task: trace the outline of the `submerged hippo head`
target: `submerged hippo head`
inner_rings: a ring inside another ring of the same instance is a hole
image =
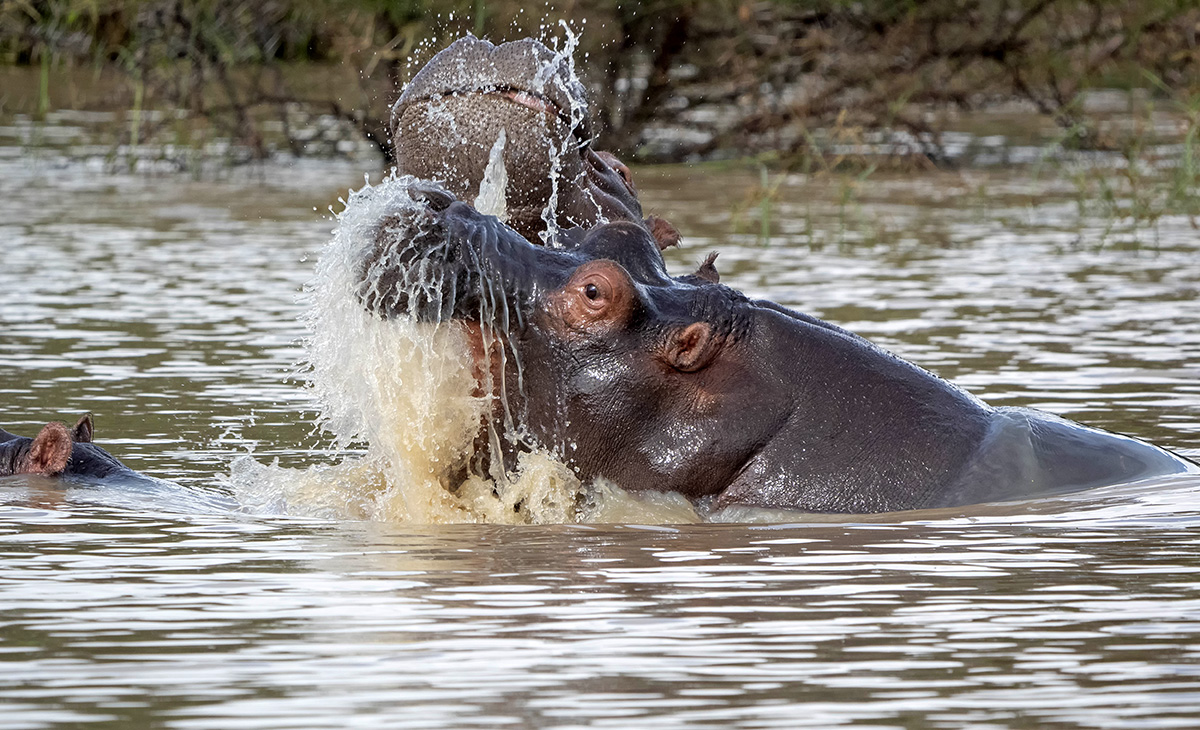
[[[35,437],[22,437],[0,429],[0,476],[31,474],[51,477],[66,476],[83,476],[95,478],[114,476],[139,476],[110,454],[92,443],[94,431],[91,414],[85,414],[70,428],[59,422],[52,422],[43,427]]]
[[[458,199],[470,201],[478,194],[493,147],[503,132],[506,139],[503,157],[508,178],[506,193],[509,225],[530,241],[537,242],[548,218],[561,228],[590,227],[603,220],[642,220],[642,212],[627,168],[610,154],[594,151],[585,90],[572,73],[567,58],[530,38],[498,45],[468,35],[440,52],[408,83],[392,110],[391,131],[399,173],[442,182]]]
[[[669,277],[651,235],[640,225],[622,221],[595,226],[561,250],[533,246],[504,225],[435,189],[412,189],[418,203],[384,226],[377,245],[361,263],[361,301],[380,316],[412,315],[427,320],[458,319],[497,331],[509,351],[503,392],[526,435],[555,451],[585,479],[607,478],[627,489],[673,490],[720,507],[736,504],[838,512],[873,512],[970,503],[1096,486],[1187,469],[1187,463],[1155,447],[1021,409],[992,409],[952,385],[840,328],[769,302],[755,301],[717,282],[711,259],[695,275]]]

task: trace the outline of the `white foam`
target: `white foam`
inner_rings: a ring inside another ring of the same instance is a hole
[[[375,254],[380,226],[403,211],[419,209],[408,193],[413,178],[393,177],[351,193],[306,292],[309,304],[303,373],[320,413],[319,423],[339,447],[366,450],[339,463],[292,470],[242,457],[231,464],[231,486],[242,505],[251,511],[331,518],[419,522],[559,523],[579,520],[620,521],[638,514],[636,521],[695,521],[696,514],[682,497],[635,499],[614,485],[598,485],[586,494],[574,472],[549,450],[533,443],[504,397],[508,360],[517,356],[486,326],[474,331],[457,322],[431,323],[400,315],[381,318],[369,312],[359,295],[365,277],[363,264]],[[491,150],[487,169],[474,205],[478,211],[506,220],[508,180],[503,158],[507,138],[502,130]],[[561,181],[561,157],[579,143],[569,134],[558,149],[551,149],[552,193],[543,214],[550,244],[557,236],[556,208],[560,184],[578,185],[580,181]],[[565,42],[553,42],[554,57],[534,85],[534,91],[560,81],[552,69],[564,63],[577,84],[573,55],[579,37],[564,25]],[[479,321],[508,321],[507,301],[484,294]],[[439,302],[437,284],[405,277],[406,288]],[[513,472],[504,471],[501,442],[523,444]],[[569,111],[572,127],[581,124],[587,108],[576,104]],[[519,360],[513,362],[518,387],[524,387]],[[475,363],[499,360],[498,369]],[[472,351],[472,335],[483,354]]]
[[[253,510],[340,518],[422,522],[561,522],[575,520],[580,483],[571,470],[542,448],[520,455],[515,471],[505,474],[498,451],[502,435],[513,441],[528,440],[500,395],[504,383],[493,383],[491,369],[476,367],[466,327],[455,322],[427,323],[408,316],[378,317],[368,311],[359,295],[365,262],[375,250],[381,221],[419,205],[406,192],[414,179],[400,176],[351,193],[332,239],[321,255],[313,282],[309,284],[305,374],[320,411],[320,423],[342,448],[364,444],[367,452],[338,464],[293,470],[242,459],[232,465],[231,485],[242,504]],[[499,340],[484,335],[484,362],[504,352]],[[493,451],[490,460],[478,460],[478,443]],[[492,465],[489,473],[480,474],[480,462]]]

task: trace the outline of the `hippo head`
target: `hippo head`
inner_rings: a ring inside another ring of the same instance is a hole
[[[0,477],[23,474],[38,475],[48,477],[80,477],[98,479],[119,478],[124,481],[146,481],[147,478],[131,470],[106,451],[93,443],[94,429],[91,413],[83,415],[71,428],[60,422],[50,422],[33,437],[22,437],[0,429]]]
[[[65,472],[72,457],[76,444],[91,444],[93,436],[93,425],[91,415],[86,413],[73,427],[69,428],[61,422],[52,422],[43,427],[34,438],[20,437],[0,429],[0,476],[19,474],[34,474],[46,476],[58,476]]]
[[[642,220],[642,212],[627,168],[610,154],[594,151],[585,90],[573,74],[567,59],[532,38],[497,45],[468,35],[458,40],[432,58],[407,85],[392,109],[391,130],[398,172],[440,182],[460,200],[472,201],[479,191],[494,146],[502,133],[506,138],[503,155],[508,181],[506,189],[508,224],[535,244],[551,219],[558,228],[589,227],[606,220]]]
[[[965,460],[986,429],[984,408],[968,395],[844,330],[768,302],[755,301],[719,283],[710,259],[695,275],[669,277],[653,237],[641,225],[617,220],[572,235],[562,249],[534,246],[498,221],[436,189],[412,187],[409,192],[417,202],[383,225],[374,247],[360,263],[362,303],[381,317],[409,315],[426,320],[459,320],[497,332],[506,349],[503,395],[523,434],[555,452],[585,480],[603,477],[625,488],[676,491],[698,500],[823,511],[876,511],[918,505]],[[905,431],[902,458],[891,458],[889,437]]]

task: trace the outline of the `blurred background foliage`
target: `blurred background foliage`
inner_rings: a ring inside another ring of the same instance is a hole
[[[174,117],[140,113],[152,109],[182,110],[261,158],[273,153],[264,131],[269,121],[295,154],[308,150],[298,111],[334,116],[389,153],[386,133],[389,104],[420,63],[465,31],[498,41],[530,36],[563,43],[562,22],[578,33],[577,67],[592,90],[600,146],[648,161],[690,160],[752,155],[790,169],[843,163],[864,143],[883,143],[894,155],[937,165],[954,164],[945,133],[972,112],[1014,106],[1057,127],[1057,145],[1139,154],[1159,136],[1194,140],[1200,96],[1200,8],[1197,0],[725,0],[550,0],[537,9],[503,0],[0,0],[0,64],[41,68],[41,90],[31,100],[0,91],[6,108],[44,113],[64,72],[111,79],[107,92],[85,104],[133,111],[125,142],[149,139]],[[1148,109],[1171,109],[1173,124],[1109,124],[1088,105],[1102,89],[1139,90],[1129,97]]]

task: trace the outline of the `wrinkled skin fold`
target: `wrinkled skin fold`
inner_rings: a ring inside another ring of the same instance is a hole
[[[770,302],[752,300],[704,275],[669,277],[657,245],[643,226],[617,221],[567,233],[561,250],[532,245],[513,229],[423,182],[409,188],[416,203],[382,224],[375,244],[360,263],[362,304],[380,317],[414,316],[427,321],[459,320],[499,332],[512,353],[504,395],[530,438],[554,451],[585,480],[606,478],[629,490],[673,490],[717,509],[734,504],[822,512],[865,513],[950,506],[1040,496],[1194,470],[1193,464],[1152,445],[1026,409],[992,408],[953,385],[841,328]]]

